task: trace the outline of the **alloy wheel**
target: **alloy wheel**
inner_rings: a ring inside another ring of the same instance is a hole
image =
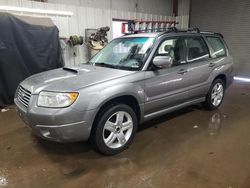
[[[214,106],[219,106],[222,101],[224,93],[224,89],[222,84],[220,83],[216,83],[213,88],[212,90],[211,97],[211,101]]]
[[[127,143],[131,136],[133,131],[133,120],[130,114],[124,111],[118,111],[110,116],[106,122],[103,129],[103,138],[104,142],[109,148],[116,149],[121,147]]]

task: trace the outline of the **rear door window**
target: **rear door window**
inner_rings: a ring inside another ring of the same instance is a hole
[[[212,48],[213,50],[212,57],[221,57],[226,56],[226,49],[223,42],[222,41],[219,37],[208,36],[206,37],[208,42]]]
[[[207,46],[203,38],[199,36],[195,36],[191,37],[187,37],[185,40],[185,41],[187,48],[187,56],[188,62],[191,62],[204,59],[209,58],[209,51]]]

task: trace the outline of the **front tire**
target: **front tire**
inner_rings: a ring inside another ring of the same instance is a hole
[[[90,140],[95,149],[102,154],[111,155],[117,154],[121,152],[127,148],[131,143],[135,135],[137,129],[138,123],[137,117],[133,109],[127,105],[123,104],[115,104],[117,105],[108,106],[101,111],[97,117],[95,121],[93,129]]]
[[[218,108],[222,103],[224,98],[225,86],[225,85],[224,81],[220,79],[216,79],[212,84],[208,93],[206,97],[206,99],[203,105],[207,110],[214,110]]]

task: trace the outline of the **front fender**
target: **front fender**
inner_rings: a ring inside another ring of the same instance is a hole
[[[125,96],[131,96],[135,98],[139,104],[139,105],[144,103],[144,92],[143,88],[139,85],[133,84],[134,83],[129,83],[127,84],[121,84],[112,86],[105,89],[100,92],[95,98],[90,101],[88,108],[89,110],[97,108],[99,108],[104,104],[109,101],[118,97]]]
[[[127,95],[131,96],[135,98],[139,104],[143,104],[144,102],[144,93],[143,86],[139,84],[129,83],[117,84],[119,83],[114,83],[112,84],[108,83],[106,84],[98,85],[91,87],[83,89],[79,91],[79,95],[77,101],[71,107],[79,111],[86,111],[91,110],[98,109],[105,103],[115,98]]]

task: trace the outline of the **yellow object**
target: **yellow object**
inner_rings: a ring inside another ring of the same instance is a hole
[[[73,93],[69,93],[70,99],[70,105],[74,103],[77,98],[79,94],[76,92],[71,92]]]

